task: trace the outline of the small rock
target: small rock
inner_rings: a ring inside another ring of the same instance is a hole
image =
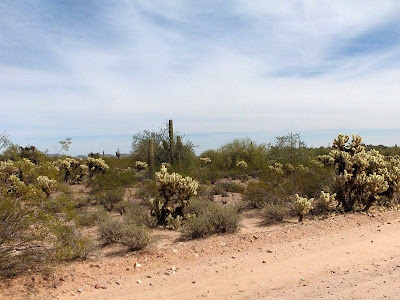
[[[140,284],[143,282],[141,280],[137,280],[137,283]]]
[[[174,249],[171,251],[174,253],[178,253],[178,250]]]
[[[141,268],[141,264],[136,262],[134,266],[136,268]]]
[[[254,238],[252,239],[258,239],[258,236],[256,235],[251,236]]]
[[[226,243],[225,242],[221,242],[220,245],[224,247],[225,245],[226,247]]]
[[[169,272],[164,272],[164,275],[171,275],[171,273]]]
[[[95,284],[95,289],[100,289],[102,287],[98,284]]]
[[[58,288],[59,286],[60,285],[56,283],[54,284],[53,285],[54,288]]]
[[[196,282],[197,281],[192,281],[192,284],[195,284]]]
[[[82,288],[78,288],[77,291],[78,293],[82,293],[83,289]]]
[[[267,253],[274,253],[270,250],[267,250]]]
[[[265,259],[264,261],[263,259],[262,263],[266,263]]]
[[[152,275],[148,275],[145,277],[149,278],[152,278]]]

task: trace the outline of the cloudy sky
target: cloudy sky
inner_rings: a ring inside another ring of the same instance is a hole
[[[327,145],[338,132],[363,134],[367,143],[400,144],[400,0],[349,0],[321,1],[314,0],[260,1],[83,1],[79,0],[57,1],[27,1],[1,0],[0,5],[0,132],[5,131],[15,143],[36,145],[51,152],[59,140],[72,137],[71,154],[85,154],[91,151],[113,152],[119,147],[123,153],[130,151],[131,135],[145,129],[157,130],[170,118],[174,120],[175,128],[199,145],[199,149],[214,148],[234,137],[249,136],[260,142],[272,142],[274,136],[300,131],[308,145]]]

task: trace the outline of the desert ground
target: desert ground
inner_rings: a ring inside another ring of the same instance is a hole
[[[322,220],[307,220],[301,224],[294,219],[278,225],[264,226],[259,211],[249,209],[243,213],[240,231],[235,234],[213,236],[205,239],[188,241],[182,240],[179,232],[160,230],[153,232],[158,241],[144,251],[131,253],[118,253],[113,250],[80,262],[67,263],[54,269],[46,275],[33,273],[1,283],[0,298],[5,299],[207,299],[400,299],[400,211],[360,213],[330,216]]]

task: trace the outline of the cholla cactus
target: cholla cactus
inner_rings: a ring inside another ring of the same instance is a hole
[[[135,166],[136,169],[140,171],[140,170],[144,170],[148,168],[148,164],[145,162],[140,161],[136,161]]]
[[[197,195],[198,182],[194,180],[190,177],[184,177],[178,173],[174,173],[170,174],[165,166],[161,166],[160,172],[156,172],[156,178],[159,188],[160,194],[165,200],[162,207],[159,222],[160,224],[165,225],[166,219],[168,215],[172,215],[172,217],[176,217],[178,215],[184,217],[184,209],[187,205],[190,197]]]
[[[202,157],[201,156],[200,161],[203,165],[207,165],[212,163],[211,159],[207,157]]]
[[[308,214],[313,207],[312,208],[312,203],[314,200],[313,198],[309,199],[302,197],[301,197],[297,194],[296,193],[296,198],[294,202],[293,202],[295,210],[299,216],[299,222],[302,222],[304,216]]]
[[[371,205],[383,196],[390,198],[400,189],[400,159],[393,157],[389,158],[385,157],[375,150],[365,151],[365,147],[361,144],[362,140],[360,136],[354,135],[349,143],[350,136],[341,134],[333,143],[333,148],[329,154],[319,157],[319,161],[325,165],[334,165],[336,173],[334,187],[337,194],[337,199],[346,212],[354,209],[355,205],[363,205],[365,211],[369,209]]]
[[[109,170],[109,167],[102,158],[96,158],[88,157],[87,160],[87,165],[89,169],[89,176],[92,177],[98,173],[104,173]]]
[[[57,183],[56,180],[50,179],[46,176],[37,176],[44,170],[50,170],[54,167],[45,166],[42,170],[42,166],[36,165],[27,159],[23,159],[15,162],[14,161],[0,162],[0,193],[5,193],[16,198],[23,198],[25,199],[39,195],[41,190],[48,195],[55,189]]]
[[[248,165],[247,162],[243,161],[245,160],[241,160],[236,163],[236,167],[242,168],[243,169],[247,169]]]
[[[325,193],[324,191],[321,191],[319,202],[319,204],[322,210],[326,213],[330,210],[334,208],[335,204],[335,200],[336,194]]]
[[[57,186],[57,181],[53,179],[50,179],[46,176],[45,176],[42,175],[37,178],[37,186],[48,196],[53,192],[54,192]]]

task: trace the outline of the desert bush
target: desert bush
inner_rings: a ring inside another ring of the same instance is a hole
[[[192,215],[186,222],[183,231],[186,236],[192,238],[198,238],[214,234],[215,233],[231,233],[236,231],[239,224],[240,216],[235,207],[227,206],[221,206],[206,199],[201,199],[201,198],[191,202],[188,208],[188,212],[192,213]]]
[[[100,176],[96,176],[88,180],[87,184],[92,190],[94,192],[124,188],[131,186],[137,181],[137,175],[132,171],[126,171],[119,169],[111,169],[104,174]]]
[[[52,198],[50,198],[46,201],[44,202],[43,207],[46,212],[52,214],[60,215],[66,219],[71,220],[75,219],[78,213],[75,206],[75,202],[73,198],[68,195],[62,194],[56,197]]]
[[[156,225],[156,221],[151,215],[149,210],[146,206],[136,203],[135,203],[124,201],[125,202],[121,202],[118,208],[122,215],[124,216],[125,222],[134,224],[140,226],[150,227],[154,227]]]
[[[89,236],[84,236],[74,228],[70,226],[61,226],[57,228],[56,233],[57,240],[56,241],[56,246],[54,255],[56,259],[61,260],[70,260],[78,258],[86,258],[90,252],[94,249],[92,240]]]
[[[279,203],[273,203],[267,204],[264,208],[264,219],[267,224],[279,222],[283,221],[284,217],[288,215],[288,208],[286,204],[281,202],[277,202]]]
[[[118,243],[122,236],[122,229],[123,225],[121,221],[113,219],[109,217],[102,219],[99,223],[99,229],[98,227],[100,237],[105,244],[109,244]]]
[[[115,220],[110,218],[106,218],[101,221],[99,225],[99,233],[102,240],[107,244],[119,243],[128,246],[129,250],[139,250],[145,248],[151,241],[151,237],[148,231],[145,227],[138,225],[125,218],[123,221],[119,220]]]
[[[269,204],[272,204],[283,201],[288,198],[289,194],[284,188],[284,187],[278,184],[274,184],[273,182],[265,180],[261,180],[263,181],[258,181],[250,182],[247,187],[244,193],[244,200],[249,203],[250,206],[254,208],[262,208]]]
[[[329,166],[334,166],[335,170],[335,180],[333,185],[333,189],[336,194],[336,199],[346,212],[354,209],[357,205],[362,207],[366,211],[382,197],[393,198],[395,193],[400,192],[400,159],[397,157],[385,157],[375,150],[366,151],[360,136],[353,135],[351,142],[349,136],[340,134],[333,142],[332,151],[327,155],[319,156],[319,162],[324,165]]]
[[[93,226],[103,219],[106,218],[107,214],[103,207],[101,207],[93,211],[84,210],[79,212],[76,218],[76,223],[81,226]]]
[[[242,184],[230,181],[224,181],[216,184],[216,186],[221,186],[226,192],[239,193],[243,193],[245,190],[246,189],[244,185]]]
[[[126,224],[122,227],[120,242],[119,240],[119,242],[124,245],[127,246],[130,251],[135,251],[143,249],[148,246],[151,241],[151,237],[147,229],[143,227],[130,223]]]
[[[313,207],[312,208],[312,203],[314,200],[313,198],[309,199],[302,197],[301,197],[297,194],[294,196],[296,197],[293,203],[294,208],[299,218],[299,222],[302,222],[305,215],[306,215],[310,212]]]
[[[99,192],[93,195],[94,199],[96,199],[97,203],[102,205],[109,211],[114,210],[117,204],[123,201],[124,193],[124,189],[120,188],[119,189],[111,190],[107,190],[103,192]]]

